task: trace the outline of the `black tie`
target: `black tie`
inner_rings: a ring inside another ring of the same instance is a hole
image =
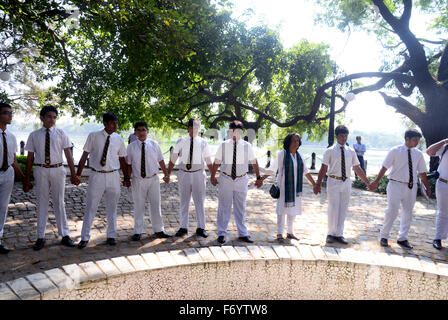
[[[2,132],[3,138],[3,163],[1,169],[2,171],[6,171],[8,167],[8,153],[6,137],[6,133],[4,131]]]
[[[145,142],[142,143],[141,156],[141,177],[144,178],[146,177],[146,172],[145,155]]]
[[[108,149],[110,142],[110,135],[108,135],[103,151],[103,152],[100,164],[102,165],[100,166],[105,166],[106,164],[106,160]]]
[[[344,147],[341,147],[341,169],[342,177],[342,181],[345,181],[346,179],[346,171],[345,160],[345,156]]]
[[[237,143],[238,142],[234,141],[233,156],[233,160],[231,172],[231,177],[234,181],[236,178],[236,167],[237,149]]]
[[[186,166],[187,170],[190,170],[191,168],[192,159],[193,155],[193,138],[191,137],[190,147],[189,160],[188,164]]]
[[[408,149],[408,155],[409,173],[409,181],[408,185],[409,189],[412,189],[413,187],[413,177],[412,162],[411,153],[411,149]]]
[[[50,158],[50,136],[49,132],[50,130],[48,127],[46,130],[45,147],[45,162],[48,166],[49,165],[51,161]]]

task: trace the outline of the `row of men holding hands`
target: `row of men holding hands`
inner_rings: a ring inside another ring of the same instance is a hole
[[[248,184],[248,163],[252,164],[257,178],[255,185],[259,188],[268,176],[276,173],[280,194],[277,204],[278,240],[283,239],[283,229],[287,218],[287,238],[297,239],[293,232],[294,219],[301,211],[303,175],[311,182],[315,194],[320,193],[323,177],[327,174],[328,216],[327,242],[348,243],[342,235],[351,192],[350,172],[351,167],[371,190],[375,190],[381,178],[389,168],[388,203],[384,225],[380,234],[380,244],[386,247],[390,231],[402,205],[402,212],[398,244],[408,249],[412,248],[407,239],[416,195],[416,182],[418,173],[430,196],[423,155],[416,147],[421,136],[417,130],[408,130],[405,135],[405,144],[390,150],[377,177],[372,183],[366,177],[353,150],[345,144],[349,133],[345,126],[338,126],[335,131],[337,142],[325,151],[320,172],[315,183],[298,151],[301,144],[301,137],[295,133],[289,134],[284,141],[284,147],[264,176],[260,177],[258,164],[250,143],[241,139],[243,127],[241,122],[234,121],[229,124],[229,138],[220,144],[213,163],[207,142],[198,136],[200,122],[196,119],[190,119],[188,125],[189,135],[177,141],[167,169],[160,148],[156,141],[148,138],[148,125],[144,122],[137,122],[134,129],[138,139],[125,147],[123,140],[116,132],[119,120],[113,113],[104,113],[103,118],[104,130],[89,133],[76,173],[70,151],[71,143],[64,131],[54,127],[58,113],[56,108],[49,106],[42,108],[40,115],[44,127],[31,133],[25,147],[28,152],[27,164],[24,177],[15,159],[17,144],[13,135],[5,129],[12,119],[11,107],[6,104],[0,104],[0,127],[3,131],[3,158],[8,155],[0,171],[0,239],[2,234],[13,183],[14,171],[23,182],[24,191],[29,191],[33,186],[30,182],[31,168],[33,164],[37,202],[37,240],[32,249],[41,250],[45,243],[45,230],[48,214],[49,193],[52,195],[57,225],[62,244],[71,247],[76,246],[69,235],[64,202],[65,170],[62,164],[62,152],[66,156],[72,183],[78,185],[86,161],[89,156],[91,169],[86,196],[86,205],[80,241],[77,246],[81,249],[87,245],[90,238],[90,230],[101,199],[105,198],[107,222],[107,243],[115,246],[117,206],[120,194],[120,167],[124,175],[123,185],[132,189],[135,222],[133,240],[140,241],[144,226],[145,201],[149,200],[152,226],[156,237],[163,238],[171,237],[164,232],[160,201],[159,165],[164,174],[163,180],[168,183],[175,163],[179,157],[178,181],[180,200],[180,227],[175,236],[185,236],[188,232],[188,210],[191,196],[195,204],[197,224],[196,235],[206,238],[205,222],[206,164],[211,172],[211,182],[214,186],[219,185],[217,221],[218,229],[218,243],[224,244],[233,204],[233,210],[240,240],[249,243],[253,242],[248,233],[245,221]],[[442,198],[448,199],[446,178],[448,162],[442,155],[448,141],[444,140],[428,148],[427,152],[442,156],[439,169],[440,175],[436,189],[438,201],[437,230],[434,246],[441,250],[441,240],[446,238],[448,231],[448,209]],[[6,254],[9,250],[0,243],[0,252]],[[219,166],[221,174],[215,177]]]

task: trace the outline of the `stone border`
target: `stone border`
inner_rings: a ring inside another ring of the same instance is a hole
[[[448,282],[448,264],[436,263],[428,259],[384,253],[359,251],[349,248],[341,248],[300,245],[294,246],[290,245],[286,246],[276,244],[269,246],[216,246],[166,251],[119,257],[68,265],[38,273],[33,274],[0,284],[0,300],[37,300],[56,299],[64,294],[68,290],[76,289],[81,285],[143,271],[176,267],[187,265],[195,265],[247,260],[277,260],[290,261],[294,260],[322,262],[336,261],[353,265],[357,264],[372,265],[410,271],[424,277],[443,280]]]

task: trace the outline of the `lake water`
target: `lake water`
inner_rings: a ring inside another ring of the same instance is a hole
[[[381,167],[382,162],[387,154],[388,150],[374,149],[368,149],[364,157],[368,162],[367,171],[369,175],[377,173]],[[311,155],[314,151],[317,155],[316,160],[316,170],[320,169],[323,154],[326,148],[321,146],[309,144],[305,144],[300,147],[299,151],[303,155],[309,168],[311,165]],[[82,150],[88,135],[70,135],[70,138],[74,145],[73,153],[75,164],[77,164],[83,152]],[[166,162],[169,161],[169,148],[174,145],[177,139],[166,139],[163,141],[159,141],[160,146]],[[265,167],[267,163],[266,147],[253,147],[258,160],[260,167]],[[19,145],[21,140],[26,143],[26,141],[30,132],[19,132],[21,133],[12,132],[16,135]],[[212,154],[214,155],[221,141],[216,141],[208,140]],[[274,158],[279,150],[271,147],[271,153]],[[424,152],[426,163],[429,164],[429,158]],[[125,143],[127,146],[127,139],[125,139]]]

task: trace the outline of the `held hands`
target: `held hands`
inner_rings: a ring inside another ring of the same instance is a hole
[[[163,177],[163,181],[167,184],[168,184],[170,180],[170,176],[167,175]]]
[[[70,179],[71,183],[77,186],[81,183],[81,180],[80,176],[76,175],[70,177],[72,178]]]
[[[23,189],[25,193],[26,191],[26,193],[30,191],[33,187],[33,183],[32,185],[29,181],[24,180],[26,181],[23,181]]]
[[[211,176],[211,183],[214,187],[215,186],[218,184],[218,181],[216,177],[215,176]]]
[[[317,195],[320,193],[321,193],[321,188],[320,184],[316,184],[318,183],[314,184],[313,189],[314,194]]]
[[[379,181],[376,179],[369,184],[367,186],[370,191],[375,191],[378,187]]]
[[[259,188],[263,185],[263,179],[259,179],[255,181],[255,185],[258,189]]]

